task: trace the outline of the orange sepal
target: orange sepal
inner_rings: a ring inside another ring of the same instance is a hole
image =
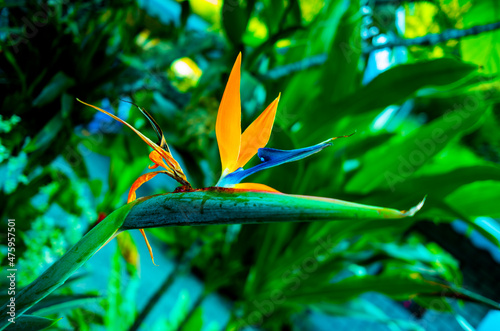
[[[238,158],[235,169],[242,167],[257,153],[259,148],[264,148],[268,143],[271,133],[280,97],[280,94],[259,116],[258,118],[253,121],[243,133],[241,137],[241,144]]]
[[[160,154],[155,151],[152,151],[149,155],[150,160],[155,164],[151,166],[147,166],[151,169],[153,169],[159,166],[161,166],[166,169],[169,170],[169,167],[165,164],[163,159]]]
[[[160,173],[164,173],[169,174],[168,171],[154,171],[156,172],[151,172],[144,174],[137,178],[135,182],[134,182],[129,191],[128,200],[127,198],[127,203],[129,203],[135,200],[136,198],[136,191],[141,185],[155,177],[156,175]]]
[[[184,175],[182,170],[177,162],[171,155],[171,154],[160,147],[155,143],[145,136],[131,125],[125,121],[114,115],[102,109],[77,99],[81,103],[93,108],[109,116],[130,128],[132,130],[145,142],[166,160],[168,165],[175,171],[184,179],[186,179],[185,175]]]
[[[158,173],[163,173],[170,174],[166,171],[154,171],[156,172],[152,172],[141,175],[140,177],[136,179],[129,191],[128,200],[127,198],[127,203],[129,203],[135,200],[136,198],[136,191],[141,185],[155,177]],[[142,235],[143,235],[153,263],[155,265],[153,253],[152,249],[146,235],[144,230],[140,229]]]
[[[152,248],[148,240],[145,232],[144,229],[140,229],[140,231],[145,241],[152,260],[152,262],[155,266],[159,266],[154,263],[154,257],[153,253]]]

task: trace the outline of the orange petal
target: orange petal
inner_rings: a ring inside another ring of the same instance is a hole
[[[157,174],[161,173],[165,173],[170,174],[166,171],[155,171],[157,172],[152,172],[142,175],[135,181],[130,189],[127,202],[128,204],[136,199],[136,191],[141,185],[155,177]],[[150,254],[153,264],[156,265],[154,261],[154,259],[153,252],[146,235],[143,229],[140,229],[141,233],[142,234],[144,238]]]
[[[167,159],[166,161],[168,165],[168,166],[165,164],[164,159],[157,151],[153,150],[149,155],[150,160],[154,162],[156,164],[148,166],[148,168],[153,169],[159,167],[157,166],[161,166],[166,169],[170,176],[175,179],[177,180],[176,177],[177,176],[181,177],[186,182],[184,183],[180,183],[184,186],[187,181],[185,174],[181,170],[180,172],[176,171],[172,171],[169,169],[181,169],[180,165],[174,160],[175,164],[173,164]]]
[[[241,114],[240,91],[240,78],[241,52],[237,58],[229,77],[219,108],[216,123],[216,134],[222,166],[223,175],[236,170],[235,166],[239,155],[241,130]]]
[[[131,125],[114,115],[102,109],[77,99],[81,103],[93,108],[109,116],[125,125],[135,132],[139,137],[158,153],[164,158],[173,170],[177,171],[182,178],[186,179],[184,174],[182,170],[177,162],[171,155],[171,154],[164,150],[155,143],[145,136]]]
[[[235,169],[242,167],[256,154],[259,148],[264,148],[267,144],[269,140],[274,122],[280,95],[260,114],[260,116],[252,122],[244,132],[241,137],[241,144],[239,156],[236,165]]]
[[[135,200],[136,198],[136,191],[141,185],[155,177],[157,174],[161,173],[165,173],[169,174],[168,171],[156,171],[154,172],[150,172],[142,175],[138,178],[136,180],[133,184],[129,191],[128,200],[127,198],[127,203],[129,203]]]
[[[170,168],[165,164],[163,159],[159,153],[155,151],[152,151],[149,155],[150,160],[156,164],[152,166],[149,166],[150,169],[155,168],[158,166],[161,166],[165,168],[166,169]]]
[[[143,237],[145,240],[148,250],[150,254],[151,260],[152,258],[152,263],[156,266],[157,266],[154,261],[154,258],[152,248],[148,240],[145,232],[144,229],[140,229],[140,231],[143,236]]]
[[[263,184],[255,183],[238,183],[240,184],[235,184],[231,186],[231,188],[247,190],[252,191],[263,191],[277,193],[282,193],[275,189]]]

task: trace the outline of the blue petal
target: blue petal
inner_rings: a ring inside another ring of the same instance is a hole
[[[243,179],[259,171],[286,163],[299,160],[318,152],[327,147],[332,145],[332,139],[327,140],[316,145],[304,148],[291,150],[282,150],[270,148],[260,148],[257,154],[262,163],[246,170],[240,168],[220,179],[216,186],[222,186],[235,184],[239,183]]]

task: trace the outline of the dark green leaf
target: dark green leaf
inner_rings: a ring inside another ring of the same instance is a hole
[[[63,71],[57,73],[45,87],[37,97],[32,101],[32,106],[36,107],[40,107],[49,103],[64,93],[67,89],[75,84],[74,78],[68,77]]]
[[[43,330],[52,326],[61,319],[54,320],[56,319],[50,319],[42,317],[28,315],[24,315],[15,319],[15,323],[11,324],[8,329],[9,330],[18,331],[22,330],[31,331]]]
[[[53,140],[57,136],[59,132],[62,128],[64,123],[64,119],[61,113],[57,113],[43,128],[28,144],[24,149],[26,153],[30,153],[37,150],[46,148]]]

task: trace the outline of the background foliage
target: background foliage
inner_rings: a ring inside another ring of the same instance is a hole
[[[147,108],[159,122],[175,155],[195,187],[214,186],[221,172],[214,129],[217,110],[227,78],[238,51],[243,53],[242,96],[242,124],[245,128],[281,91],[282,95],[269,147],[288,149],[299,148],[357,130],[357,134],[314,157],[253,176],[250,181],[264,183],[286,193],[315,195],[404,209],[428,196],[424,209],[411,220],[370,223],[312,223],[239,226],[184,227],[148,230],[158,254],[163,255],[170,267],[145,268],[150,261],[135,251],[137,237],[125,233],[106,249],[112,260],[100,261],[106,272],[104,293],[81,274],[38,305],[29,313],[50,318],[65,317],[52,328],[132,330],[149,327],[194,330],[237,329],[245,325],[270,330],[315,328],[314,315],[348,316],[382,324],[393,329],[428,329],[417,319],[398,319],[375,306],[363,293],[378,292],[416,308],[452,312],[458,326],[466,323],[454,307],[463,282],[459,258],[442,248],[447,238],[430,239],[427,229],[459,219],[498,250],[498,220],[500,216],[500,132],[499,33],[500,7],[494,0],[385,1],[215,1],[29,1],[0,1],[0,87],[1,123],[0,166],[2,219],[16,218],[18,286],[29,284],[99,220],[125,203],[129,185],[148,168],[147,147],[118,123],[75,102],[76,97],[113,111],[150,137],[155,135],[141,114],[123,99]],[[424,278],[448,281],[458,292],[413,296],[426,291]],[[143,195],[172,191],[177,184],[165,176],[147,184],[138,193]],[[155,273],[152,296],[140,299],[139,284],[146,280],[145,269]],[[186,274],[194,275],[202,286],[191,299],[188,285],[175,283]],[[177,295],[171,311],[153,309],[172,290]],[[499,301],[498,292],[482,292],[487,297]],[[6,265],[6,246],[1,246],[2,265]]]

